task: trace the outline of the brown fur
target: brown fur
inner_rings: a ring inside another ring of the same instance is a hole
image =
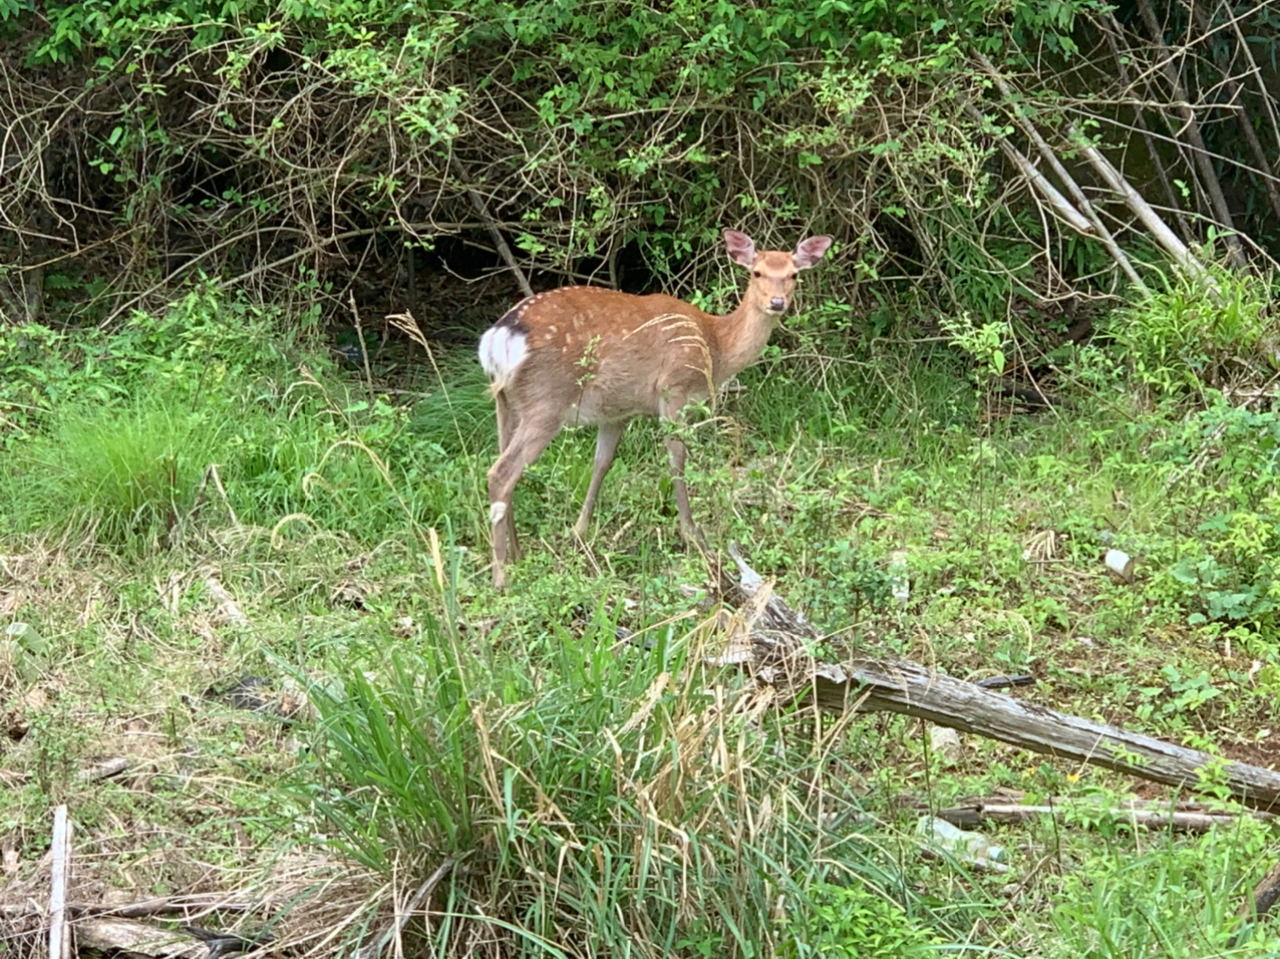
[[[510,511],[511,493],[524,468],[536,459],[564,425],[596,424],[599,430],[593,476],[574,533],[585,536],[598,492],[627,422],[638,416],[677,418],[689,399],[713,397],[716,389],[759,357],[775,325],[792,299],[797,271],[817,263],[831,242],[820,236],[802,242],[794,253],[771,251],[757,254],[747,236],[726,230],[726,244],[733,259],[751,268],[753,276],[739,306],[727,316],[714,316],[667,295],[636,296],[603,288],[569,287],[538,294],[515,306],[499,322],[526,334],[524,359],[494,392],[501,454],[488,475],[494,542],[494,583],[502,588],[508,540],[515,546],[514,521]],[[684,445],[674,438],[668,439],[681,531],[686,538],[699,536],[689,510],[683,477]]]

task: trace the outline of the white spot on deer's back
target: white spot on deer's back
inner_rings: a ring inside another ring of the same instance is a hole
[[[495,326],[486,331],[481,338],[479,346],[479,358],[483,369],[493,384],[499,388],[505,387],[514,373],[528,355],[527,334],[515,330],[509,326]]]

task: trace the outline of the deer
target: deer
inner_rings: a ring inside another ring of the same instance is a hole
[[[728,228],[723,234],[728,257],[752,272],[739,306],[725,316],[713,315],[667,294],[635,295],[603,287],[573,286],[537,293],[517,303],[481,336],[478,358],[489,380],[497,421],[499,455],[487,475],[494,589],[505,589],[507,561],[520,556],[511,504],[513,491],[521,476],[565,426],[596,425],[597,439],[591,479],[572,533],[584,542],[602,483],[628,423],[636,417],[661,418],[679,424],[683,408],[692,400],[712,399],[722,385],[758,359],[793,297],[798,272],[816,266],[833,242],[830,236],[815,236],[802,240],[792,252],[760,251],[746,234]],[[692,516],[684,476],[687,449],[677,434],[669,433],[666,439],[681,536],[688,542],[702,540]]]

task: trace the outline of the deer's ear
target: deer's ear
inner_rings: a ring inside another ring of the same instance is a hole
[[[754,264],[756,257],[756,249],[754,243],[746,234],[730,229],[725,229],[724,236],[727,250],[731,258],[736,262],[749,268]]]
[[[800,242],[793,254],[793,260],[797,269],[806,269],[812,267],[822,258],[833,243],[833,239],[828,236],[814,236]]]

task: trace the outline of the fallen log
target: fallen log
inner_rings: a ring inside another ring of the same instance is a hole
[[[774,686],[791,701],[809,702],[826,711],[889,711],[990,738],[1054,757],[1083,762],[1151,781],[1193,790],[1204,782],[1225,786],[1240,803],[1258,810],[1280,812],[1280,773],[1243,763],[1227,761],[1199,751],[992,692],[908,660],[856,658],[843,663],[819,663],[808,652],[820,635],[803,615],[791,609],[731,546],[730,553],[741,573],[739,582],[721,570],[721,595],[740,608],[745,630],[731,631],[725,652],[710,662],[748,666],[760,683]]]
[[[1201,809],[1171,809],[1166,805],[1127,803],[1121,806],[1104,806],[1096,803],[1071,801],[1037,805],[985,800],[937,811],[936,816],[959,827],[973,827],[985,822],[1018,823],[1051,817],[1061,820],[1069,816],[1097,821],[1105,820],[1184,832],[1204,832],[1216,826],[1234,824],[1240,817],[1231,813]],[[1271,813],[1256,813],[1268,821],[1274,818]]]
[[[1268,912],[1280,901],[1280,863],[1277,863],[1254,889],[1252,895],[1242,903],[1236,914],[1241,920],[1239,929],[1229,942],[1230,947],[1234,949],[1246,940],[1250,927],[1267,916]]]

